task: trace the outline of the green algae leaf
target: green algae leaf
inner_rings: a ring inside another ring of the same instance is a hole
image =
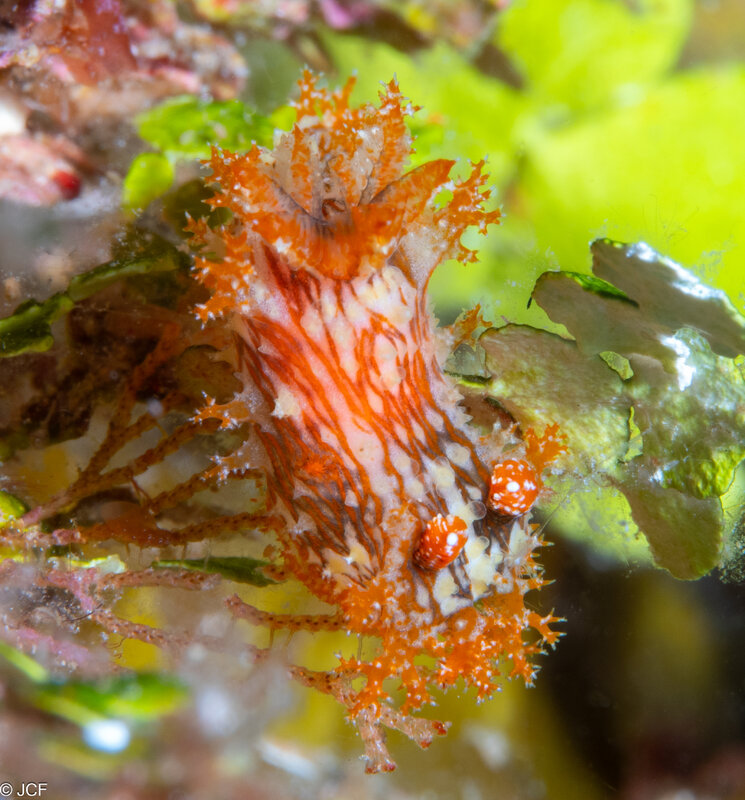
[[[673,331],[660,325],[640,311],[639,304],[620,292],[613,294],[604,289],[600,291],[583,276],[570,272],[546,272],[537,280],[532,297],[546,312],[552,321],[563,325],[575,338],[579,349],[588,356],[610,351],[628,358],[632,353],[643,353],[664,361],[671,370],[677,357],[674,350],[662,341]]]
[[[521,325],[507,325],[501,328],[488,330],[479,338],[479,345],[486,353],[486,368],[492,376],[485,388],[489,396],[498,401],[521,425],[541,431],[546,425],[557,422],[567,439],[568,453],[565,463],[583,475],[609,468],[625,455],[629,439],[629,403],[622,380],[600,357],[584,355],[573,342],[548,332]]]
[[[135,120],[140,136],[158,149],[171,161],[182,159],[205,159],[209,157],[211,146],[216,145],[232,151],[248,151],[254,142],[263,145],[271,145],[274,128],[270,121],[238,100],[207,102],[188,96],[170,99],[140,115]]]
[[[686,270],[643,245],[622,245],[600,240],[592,245],[595,276],[550,272],[538,279],[533,296],[554,322],[564,325],[577,341],[526,326],[512,325],[486,331],[478,342],[484,358],[473,351],[452,360],[453,371],[461,373],[468,388],[496,401],[520,423],[537,429],[556,421],[567,438],[569,453],[560,464],[584,480],[580,490],[568,489],[566,480],[554,480],[555,493],[544,500],[541,510],[567,535],[601,542],[598,549],[643,559],[645,550],[632,540],[637,531],[643,533],[655,562],[681,579],[703,576],[720,562],[725,521],[721,501],[745,455],[745,373],[730,356],[745,350],[745,321],[723,293],[709,288]]]
[[[29,300],[20,305],[11,316],[0,320],[0,357],[16,356],[28,352],[42,352],[51,348],[54,342],[51,328],[51,324],[70,310],[75,303],[64,293],[57,293],[44,302]]]
[[[745,322],[724,293],[706,286],[691,273],[643,244],[626,245],[600,240],[592,244],[593,269],[602,281],[614,280],[628,300],[616,297],[586,281],[576,282],[572,273],[545,273],[537,283],[533,296],[553,320],[566,326],[584,353],[616,352],[628,358],[632,375],[625,383],[642,440],[643,461],[655,467],[659,485],[703,498],[722,495],[728,488],[737,465],[745,456],[745,383],[742,372],[729,357],[745,352]]]
[[[120,676],[103,681],[87,682],[72,681],[64,683],[49,683],[39,687],[32,694],[31,701],[37,708],[64,718],[78,725],[85,725],[102,719],[113,718],[133,720],[150,720],[175,711],[185,703],[188,697],[188,690],[181,682],[172,676],[152,672]]]
[[[5,642],[0,641],[0,656],[14,667],[20,671],[30,680],[35,683],[44,683],[49,681],[50,676],[47,670],[37,661],[23,652],[13,647]]]
[[[173,164],[180,160],[203,160],[209,158],[212,146],[218,146],[234,152],[246,152],[255,143],[266,146],[272,143],[274,122],[237,100],[207,102],[190,96],[170,99],[138,116],[135,121],[141,137],[160,151],[156,153],[142,153],[134,159],[125,178],[123,188],[123,203],[129,209],[140,209],[167,192],[173,182],[174,173]]]
[[[139,278],[145,275],[164,272],[170,272],[185,267],[188,263],[188,259],[165,240],[156,237],[142,252],[132,256],[113,259],[71,279],[66,295],[73,301],[78,302],[100,291],[116,281],[128,278]]]
[[[19,517],[28,510],[27,505],[22,501],[13,495],[5,491],[0,490],[0,526]]]
[[[703,576],[719,564],[721,556],[723,517],[721,503],[717,497],[699,498],[675,489],[664,488],[657,483],[656,475],[636,466],[631,475],[626,476],[618,485],[628,500],[634,521],[645,534],[656,563],[679,579],[693,579]]]
[[[642,454],[636,459],[655,475],[656,483],[663,488],[672,488],[700,499],[722,496],[731,484],[735,469],[745,456],[745,376],[732,360],[713,354],[702,334],[683,327],[671,339],[679,353],[674,375],[666,372],[660,364],[648,359],[633,359],[634,376],[627,384],[634,408],[634,420],[642,436]]]
[[[519,0],[510,4],[501,17],[497,34],[499,46],[509,54],[527,78],[531,89],[545,105],[553,104],[576,111],[583,111],[610,104],[622,103],[645,85],[657,80],[674,65],[689,31],[693,9],[693,0],[642,0],[633,5],[599,0]]]
[[[277,583],[262,572],[262,568],[271,565],[268,561],[246,557],[214,557],[207,559],[163,560],[155,562],[152,566],[164,568],[180,568],[210,574],[217,574],[229,580],[261,587]]]
[[[533,297],[554,322],[561,323],[572,333],[581,349],[588,354],[612,351],[628,357],[634,354],[648,355],[661,361],[672,372],[679,357],[678,344],[670,338],[681,327],[697,328],[717,354],[731,358],[745,351],[745,318],[737,310],[724,292],[710,288],[689,271],[642,243],[629,245],[598,239],[591,246],[594,277],[568,272],[545,272],[536,283]],[[616,287],[616,295],[607,289]]]
[[[656,360],[640,357],[632,357],[634,375],[626,384],[634,409],[633,420],[641,440],[637,455],[616,471],[612,478],[628,500],[634,521],[645,534],[657,563],[679,578],[697,578],[719,564],[725,524],[721,498],[731,485],[738,466],[745,456],[745,377],[732,360],[713,354],[703,334],[683,327],[671,339],[680,351],[675,373],[671,374]]]
[[[163,155],[159,153],[142,153],[134,159],[124,179],[122,190],[122,202],[129,209],[143,209],[151,202],[166,192],[172,184],[174,175],[172,163]]]
[[[188,259],[165,240],[156,237],[141,253],[128,257],[118,258],[72,278],[66,291],[57,293],[43,302],[29,300],[20,305],[10,316],[0,320],[0,358],[14,356],[29,352],[42,352],[50,349],[55,344],[51,328],[52,323],[69,312],[75,304],[100,291],[116,281],[128,278],[138,278],[155,273],[172,272],[188,264]]]
[[[188,698],[188,690],[182,682],[170,675],[155,673],[135,673],[94,681],[73,681],[61,682],[50,677],[49,671],[33,658],[8,644],[0,641],[0,656],[25,675],[35,685],[27,690],[28,698],[35,707],[82,725],[112,717],[133,720],[149,720],[172,712],[182,706]]]
[[[745,351],[745,321],[723,292],[708,287],[694,275],[643,244],[624,245],[601,239],[592,245],[594,278],[570,273],[546,273],[537,281],[533,296],[554,322],[563,324],[576,339],[578,349],[588,357],[596,353],[613,365],[613,354],[628,361],[621,392],[632,413],[628,421],[631,437],[626,455],[606,467],[608,478],[628,499],[631,516],[649,542],[655,561],[679,578],[695,578],[713,568],[720,559],[724,522],[720,498],[728,490],[738,465],[745,457],[745,375],[730,357]],[[547,360],[558,355],[547,352]]]
[[[596,240],[591,247],[594,274],[634,298],[642,314],[670,332],[683,327],[694,328],[704,336],[715,353],[731,358],[745,352],[745,318],[738,311],[724,292],[710,287],[699,280],[697,276],[643,243],[626,245],[606,240]]]

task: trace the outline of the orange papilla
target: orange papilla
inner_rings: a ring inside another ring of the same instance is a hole
[[[356,204],[361,200],[367,201],[401,175],[411,151],[411,141],[404,120],[417,109],[405,104],[395,80],[391,80],[386,87],[387,91],[380,93],[381,102],[378,109],[368,105],[350,109],[349,100],[356,81],[352,76],[341,90],[330,92],[318,88],[316,77],[306,69],[300,82],[300,96],[293,104],[297,112],[298,124],[302,126],[312,117],[323,129],[320,158],[335,154],[334,170],[345,186],[347,203]],[[383,142],[372,173],[362,181],[350,158],[360,145],[360,133],[378,131]],[[361,188],[366,194],[361,198]]]
[[[525,644],[523,637],[526,626],[534,627],[548,644],[552,644],[558,635],[548,627],[557,620],[550,615],[541,618],[536,612],[525,612],[522,593],[513,592],[486,598],[478,611],[472,607],[464,609],[451,617],[421,628],[416,642],[380,611],[372,622],[365,616],[363,625],[357,616],[347,617],[347,623],[352,631],[370,633],[381,638],[381,647],[369,663],[354,658],[342,659],[336,673],[366,676],[367,682],[352,710],[353,715],[388,698],[382,682],[389,677],[397,677],[406,693],[406,700],[401,708],[405,714],[431,701],[430,688],[437,685],[444,687],[452,686],[462,679],[467,686],[475,687],[478,698],[486,698],[499,689],[499,662],[506,657],[512,660],[511,676],[521,676],[528,684],[532,681],[535,670],[528,657],[541,651],[540,645]],[[434,661],[434,666],[416,665],[413,658],[421,654],[429,655]],[[542,581],[536,577],[531,583],[531,588],[539,588]],[[379,595],[373,602],[379,604],[386,598]],[[366,591],[360,590],[356,593],[361,601]]]
[[[567,451],[565,434],[560,433],[558,422],[546,427],[542,435],[538,436],[532,428],[528,428],[525,432],[524,437],[526,456],[540,473],[550,463],[556,460],[558,456]]]
[[[227,207],[237,218],[245,220],[246,227],[240,236],[225,236],[226,255],[222,264],[212,266],[209,272],[235,277],[243,275],[239,255],[242,248],[245,259],[250,253],[246,238],[249,232],[268,242],[281,243],[285,259],[294,267],[312,268],[320,273],[339,279],[348,279],[356,275],[363,260],[375,267],[381,267],[391,254],[395,243],[419,217],[436,192],[447,182],[449,172],[454,162],[443,159],[426,164],[398,178],[377,195],[358,205],[349,205],[345,198],[344,212],[337,213],[335,219],[323,219],[321,207],[314,209],[316,202],[309,194],[306,160],[299,160],[298,196],[288,194],[270,173],[270,168],[263,162],[260,149],[255,147],[245,156],[223,160],[220,151],[214,151],[211,162],[216,180],[228,189],[209,200],[214,207]],[[293,152],[292,175],[296,175],[295,148]],[[306,136],[296,126],[295,135]],[[239,189],[229,189],[237,184]]]
[[[481,327],[486,328],[493,327],[493,323],[485,319],[480,304],[477,304],[474,308],[463,312],[450,327],[456,345],[466,342],[473,338],[476,330]]]
[[[403,171],[411,151],[411,141],[405,123],[405,117],[418,110],[417,106],[403,107],[403,100],[396,81],[392,79],[387,85],[387,92],[380,94],[381,103],[375,118],[382,131],[383,143],[382,152],[386,154],[386,158],[381,158],[369,188],[370,196],[374,196],[395,180]]]
[[[357,79],[352,75],[341,89],[331,91],[318,87],[318,78],[311,70],[305,69],[298,84],[299,90],[298,98],[292,102],[292,106],[296,109],[298,122],[307,117],[320,118],[327,114],[336,115],[337,118],[333,120],[332,124],[339,125],[338,116],[348,109],[350,96]]]
[[[444,238],[447,243],[447,256],[467,264],[477,260],[476,252],[464,246],[459,240],[467,228],[474,226],[480,233],[485,235],[489,224],[496,224],[500,221],[501,213],[499,209],[484,212],[483,203],[491,197],[491,191],[485,188],[488,175],[482,171],[486,161],[473,162],[471,174],[463,181],[456,183],[451,201],[435,214],[434,223],[444,231]]]

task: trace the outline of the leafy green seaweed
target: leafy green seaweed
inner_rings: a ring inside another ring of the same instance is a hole
[[[122,201],[125,206],[132,209],[143,209],[152,201],[166,192],[173,185],[174,171],[172,163],[164,154],[147,152],[138,155],[131,164],[123,183],[123,192]]]
[[[718,566],[720,560],[723,531],[723,519],[721,503],[716,496],[702,499],[674,489],[664,488],[657,484],[654,476],[643,470],[634,470],[619,486],[629,503],[633,519],[644,534],[649,544],[656,563],[678,578],[689,579],[700,577]]]
[[[678,354],[664,340],[672,331],[646,316],[637,304],[618,295],[614,296],[606,292],[596,292],[586,283],[575,280],[573,273],[549,272],[540,276],[534,289],[532,297],[546,312],[551,320],[565,326],[575,338],[578,346],[583,353],[590,355],[610,351],[628,358],[631,354],[642,353],[661,360],[669,370],[673,369]],[[582,313],[578,315],[578,308],[582,308]]]
[[[591,245],[594,277],[568,272],[548,272],[540,276],[532,296],[552,319],[570,329],[580,348],[588,354],[609,350],[627,357],[633,354],[649,355],[659,360],[672,372],[679,355],[676,343],[671,338],[680,327],[696,328],[702,334],[716,353],[731,358],[745,351],[745,321],[723,291],[711,289],[690,272],[643,243],[627,245],[600,239]],[[607,290],[608,286],[617,286],[616,294]],[[577,307],[582,307],[582,315],[577,315]]]
[[[253,142],[263,145],[271,144],[273,133],[273,125],[268,119],[237,100],[206,102],[189,95],[168,100],[138,116],[136,122],[140,136],[163,153],[171,161],[182,159],[204,159],[209,157],[211,146],[216,145],[232,151],[244,151],[250,149]]]
[[[486,331],[479,340],[490,376],[482,390],[511,413],[520,424],[536,428],[557,421],[567,438],[570,453],[563,466],[596,486],[594,501],[586,492],[581,499],[582,508],[559,513],[559,518],[594,520],[590,538],[600,536],[598,523],[611,513],[603,508],[612,491],[621,493],[628,503],[629,525],[618,526],[619,503],[613,499],[614,524],[604,526],[608,532],[623,526],[627,534],[632,521],[646,537],[656,562],[679,578],[696,578],[719,563],[725,522],[721,501],[745,452],[745,374],[730,356],[745,351],[745,321],[723,293],[709,288],[691,273],[643,244],[625,245],[599,239],[592,245],[595,277],[559,272],[544,273],[537,282],[532,296],[554,322],[561,323],[575,337],[574,341],[527,326],[510,325]]]
[[[76,680],[64,681],[53,678],[45,667],[32,657],[4,642],[0,642],[0,657],[22,673],[31,684],[24,692],[31,704],[36,708],[66,719],[78,725],[84,725],[101,720],[115,718],[136,721],[152,719],[175,711],[185,703],[188,697],[187,687],[174,676],[152,672],[130,673],[97,680]]]
[[[271,145],[275,121],[257,113],[239,100],[217,101],[208,102],[188,95],[169,99],[153,108],[138,115],[135,121],[140,137],[159,151],[142,153],[134,159],[124,179],[122,200],[125,207],[132,209],[142,209],[168,191],[174,181],[174,165],[181,160],[203,160],[209,157],[213,145],[237,152],[247,151],[255,143],[262,145]]]
[[[724,292],[706,285],[693,273],[685,269],[670,259],[657,253],[645,243],[625,245],[607,240],[598,240],[591,245],[594,274],[634,297],[641,311],[645,316],[671,332],[683,327],[694,328],[704,336],[715,353],[732,358],[745,351],[745,318],[740,314]]]
[[[53,322],[68,312],[74,306],[74,302],[66,293],[58,293],[40,303],[31,299],[18,306],[12,315],[0,321],[0,357],[12,356],[27,352],[40,352],[50,349],[54,342],[51,327]]]
[[[663,488],[673,488],[701,499],[724,494],[732,480],[734,471],[745,454],[745,379],[737,366],[729,359],[713,354],[702,335],[684,327],[672,337],[680,352],[676,373],[670,374],[659,363],[646,359],[634,358],[634,377],[626,384],[634,409],[634,418],[643,439],[643,453],[639,458]]]
[[[266,576],[262,571],[264,567],[269,566],[270,562],[248,557],[212,557],[208,559],[165,560],[155,562],[153,566],[163,568],[175,568],[186,569],[209,574],[216,574],[233,581],[261,587],[277,583],[278,582]]]
[[[5,642],[0,641],[0,656],[22,673],[26,678],[35,683],[43,684],[50,680],[50,675],[47,669],[32,657],[13,647]]]
[[[187,258],[164,240],[156,237],[142,252],[128,257],[116,258],[72,278],[66,291],[57,293],[43,302],[29,300],[20,305],[10,316],[0,320],[0,358],[14,356],[29,352],[42,352],[51,348],[55,342],[51,328],[52,323],[66,314],[79,302],[91,296],[117,281],[129,278],[140,278],[157,273],[172,272],[188,264]]]
[[[149,720],[173,712],[183,705],[188,696],[188,689],[174,676],[156,673],[135,673],[93,682],[87,681],[50,682],[39,686],[31,694],[31,701],[37,708],[67,719],[76,724],[83,725],[103,719],[115,718],[133,720]]]
[[[629,436],[628,417],[628,404],[621,379],[598,356],[585,356],[573,342],[551,333],[520,325],[507,325],[497,329],[489,329],[479,338],[479,344],[486,354],[486,366],[492,376],[486,388],[490,396],[496,398],[522,426],[540,430],[550,422],[557,422],[566,437],[572,465],[585,475],[613,464],[626,453]]]
[[[0,524],[4,524],[10,520],[15,519],[19,517],[29,509],[24,502],[15,496],[5,491],[0,490]]]

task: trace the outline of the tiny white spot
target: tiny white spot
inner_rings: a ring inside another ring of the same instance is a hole
[[[122,751],[130,744],[130,730],[126,723],[121,720],[112,719],[96,721],[84,726],[83,731],[84,742],[93,748],[105,752],[114,753]]]

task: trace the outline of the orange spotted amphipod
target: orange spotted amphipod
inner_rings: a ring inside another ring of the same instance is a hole
[[[413,556],[414,562],[421,568],[429,570],[438,570],[452,563],[458,556],[468,540],[466,523],[459,517],[452,515],[445,517],[440,513],[427,524]]]
[[[540,489],[540,478],[535,468],[525,460],[508,459],[495,465],[490,479],[489,496],[488,500],[490,508],[506,516],[519,516],[530,510],[537,499]]]
[[[563,443],[563,438],[558,433],[558,425],[552,425],[547,428],[543,436],[539,438],[531,428],[527,430],[525,437],[527,459],[508,459],[495,464],[491,475],[488,498],[488,504],[491,509],[506,517],[515,517],[523,515],[533,507],[543,487],[541,472],[544,467],[566,449]]]

